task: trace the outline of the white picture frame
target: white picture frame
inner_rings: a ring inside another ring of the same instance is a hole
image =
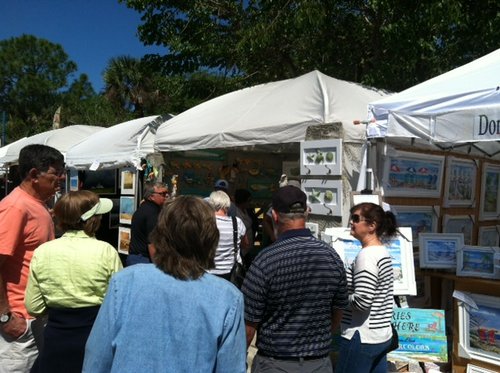
[[[479,220],[498,220],[500,217],[500,165],[485,163],[484,162],[482,170],[481,189],[480,207]]]
[[[496,372],[491,370],[475,365],[471,364],[467,364],[467,366],[466,373],[498,373]]]
[[[500,366],[500,346],[497,344],[492,346],[488,344],[491,329],[500,330],[499,322],[500,318],[500,298],[486,295],[476,294],[467,294],[475,304],[474,305],[468,304],[460,300],[457,301],[458,311],[459,332],[458,351],[458,356],[471,360],[476,360],[481,361],[498,366]]]
[[[407,227],[401,227],[397,229],[401,232],[388,244],[388,249],[390,254],[393,259],[394,281],[394,295],[417,295],[413,250],[411,238],[411,228]],[[325,233],[331,237],[331,245],[337,252],[343,261],[346,268],[352,265],[354,260],[361,249],[361,243],[356,239],[350,235],[350,228],[338,228],[334,227],[325,229]]]
[[[395,151],[384,158],[384,170],[382,184],[384,196],[406,197],[417,198],[437,198],[441,197],[441,193],[445,158],[441,156],[417,153]]]
[[[131,230],[129,227],[125,227],[121,226],[118,229],[118,245],[117,245],[119,253],[128,255],[130,246]]]
[[[463,248],[464,244],[463,234],[459,233],[423,233],[419,235],[419,262],[420,268],[454,269],[457,267],[457,252]]]
[[[135,202],[135,197],[133,196],[120,196],[120,201],[119,220],[120,224],[131,224],[132,217],[136,209]]]
[[[312,214],[335,216],[342,216],[342,181],[338,180],[329,180],[303,179],[301,183],[302,189],[307,196],[307,202]]]
[[[333,175],[337,176],[342,174],[342,139],[329,139],[325,140],[302,141],[300,144],[300,169],[301,175]]]
[[[500,258],[500,248],[487,246],[478,246],[464,245],[461,250],[457,251],[457,260],[456,275],[464,277],[475,277],[491,279],[500,279],[500,265],[498,265]]]
[[[442,229],[443,233],[463,233],[464,237],[464,245],[472,245],[473,229],[475,220],[473,215],[451,215],[445,214],[443,218],[443,224]]]
[[[125,168],[120,171],[120,193],[123,195],[135,195],[136,191],[137,177],[137,171],[133,168]]]
[[[475,201],[475,191],[477,170],[477,166],[475,161],[467,159],[453,157],[449,156],[446,161],[447,169],[446,175],[443,205],[446,207],[454,207],[458,206],[465,207],[474,207]]]
[[[478,242],[477,242],[479,246],[492,246],[496,247],[500,246],[500,225],[495,225],[491,226],[480,226],[478,230]]]
[[[381,195],[377,193],[367,194],[359,192],[351,192],[351,198],[352,206],[359,205],[357,204],[364,203],[373,203],[382,206],[382,200]]]
[[[396,215],[397,226],[410,227],[412,231],[412,238],[414,247],[418,246],[419,242],[419,234],[424,233],[436,233],[438,230],[438,222],[440,209],[439,206],[421,206],[399,205],[391,205],[392,212]]]

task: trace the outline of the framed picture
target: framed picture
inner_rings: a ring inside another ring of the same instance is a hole
[[[342,182],[339,180],[302,180],[302,188],[307,196],[309,206],[312,214],[338,216],[342,216]]]
[[[498,366],[500,366],[500,344],[497,335],[500,328],[500,298],[496,297],[477,294],[467,294],[476,303],[473,306],[462,301],[458,301],[459,330],[458,355],[462,357],[481,361]]]
[[[397,229],[401,232],[393,239],[389,243],[387,247],[393,261],[394,279],[394,295],[417,295],[416,288],[415,272],[413,256],[413,249],[411,239],[411,228],[407,227]],[[361,244],[358,240],[351,236],[349,228],[326,228],[325,233],[331,237],[331,245],[337,252],[342,259],[346,268],[352,266],[355,259],[361,249]]]
[[[135,197],[131,196],[121,196],[120,199],[119,222],[123,224],[131,224],[132,216],[135,211],[136,208],[135,203]]]
[[[131,229],[127,227],[122,227],[121,225],[118,229],[118,252],[123,254],[127,254],[128,256],[130,244],[131,230]]]
[[[305,227],[311,231],[311,233],[315,238],[319,238],[319,227],[318,223],[306,222],[305,225]]]
[[[478,234],[478,246],[493,246],[497,247],[500,246],[500,225],[496,225],[492,226],[483,226],[479,227]]]
[[[300,169],[301,175],[341,175],[342,171],[342,141],[339,139],[330,139],[326,140],[304,141],[300,143]]]
[[[444,201],[443,202],[445,207],[456,206],[473,207],[475,199],[475,191],[477,167],[475,161],[451,157],[447,157],[447,175],[445,185]]]
[[[457,251],[461,250],[464,245],[463,233],[452,233],[448,234],[442,233],[423,233],[419,235],[419,254],[420,268],[443,268],[456,269],[457,265],[456,256]]]
[[[468,364],[467,367],[466,373],[496,373],[496,372],[482,367],[470,364]]]
[[[127,169],[122,169],[120,173],[120,182],[121,190],[120,190],[122,195],[135,195],[136,189],[136,178],[137,172],[135,169],[131,168],[125,168]]]
[[[111,170],[85,171],[81,173],[82,179],[80,180],[82,183],[82,189],[90,190],[100,195],[113,195],[117,193],[117,170]]]
[[[480,209],[479,220],[497,220],[500,216],[500,165],[496,165],[485,163],[483,167],[481,186],[482,186],[480,202]]]
[[[75,169],[70,169],[69,172],[69,191],[78,191],[79,189],[79,182],[78,171]]]
[[[493,279],[500,279],[500,267],[498,263],[500,259],[500,248],[496,247],[478,246],[471,246],[465,245],[461,250],[457,251],[457,266],[456,272],[457,276],[473,277],[477,277]]]
[[[366,194],[358,192],[351,192],[352,202],[352,206],[362,203],[369,202],[369,203],[373,203],[378,205],[382,205],[382,200],[381,195],[376,193],[372,194]]]
[[[411,206],[396,205],[392,206],[394,214],[395,213],[398,226],[410,227],[412,231],[412,238],[414,246],[418,246],[419,242],[418,236],[422,233],[432,233],[437,232],[438,219],[439,215],[439,206]]]
[[[444,163],[444,157],[440,156],[425,154],[420,154],[397,151],[390,155],[387,155],[384,164],[383,188],[385,196],[417,197],[430,197],[439,198],[441,195],[441,191]]]
[[[474,223],[474,217],[471,215],[444,215],[443,224],[443,233],[462,233],[464,237],[464,245],[472,245],[472,235]]]

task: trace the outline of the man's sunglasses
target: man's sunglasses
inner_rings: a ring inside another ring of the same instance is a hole
[[[153,194],[157,194],[162,196],[165,197],[168,195],[168,192],[153,192]]]

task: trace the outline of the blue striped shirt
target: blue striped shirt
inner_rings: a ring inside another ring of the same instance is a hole
[[[257,345],[259,351],[270,356],[317,356],[329,354],[331,339],[331,318],[333,310],[347,308],[348,298],[346,276],[343,264],[335,250],[322,241],[313,237],[308,229],[298,229],[284,232],[275,243],[261,252],[253,262],[247,274],[242,288],[245,298],[245,321],[258,324]]]

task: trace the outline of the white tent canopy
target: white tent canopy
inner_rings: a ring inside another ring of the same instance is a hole
[[[154,152],[154,137],[158,126],[172,117],[171,115],[159,116],[155,115],[132,120],[109,127],[100,132],[90,136],[80,143],[70,149],[66,155],[66,166],[78,169],[105,169],[116,168],[131,165],[139,167],[141,159]]]
[[[66,154],[69,148],[83,140],[92,134],[96,133],[104,129],[103,127],[84,125],[73,125],[62,128],[47,131],[28,137],[22,139],[8,145],[5,151],[5,154],[2,153],[0,159],[0,163],[5,165],[10,164],[17,163],[20,150],[27,145],[36,144],[41,144],[50,146],[60,151],[61,153]]]
[[[375,120],[381,136],[401,138],[421,138],[441,148],[452,148],[474,154],[500,159],[500,48],[488,55],[396,94],[373,102],[369,106],[369,120]]]
[[[192,108],[180,114],[158,128],[154,146],[161,151],[178,151],[213,148],[229,148],[243,146],[294,143],[305,139],[307,126],[339,122],[343,124],[344,141],[361,143],[365,138],[364,126],[353,126],[353,120],[366,118],[367,104],[384,96],[383,92],[353,83],[332,78],[316,70],[296,78],[259,85],[223,95]]]

